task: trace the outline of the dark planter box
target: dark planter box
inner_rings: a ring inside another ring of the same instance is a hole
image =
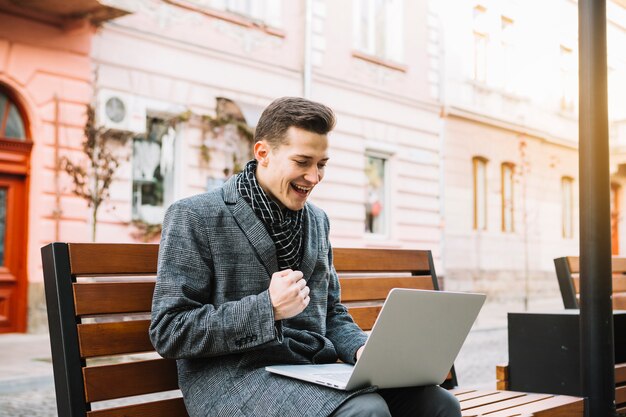
[[[580,336],[579,331],[580,321],[579,310],[558,310],[547,312],[508,313],[509,385],[509,389],[515,391],[560,394],[578,396],[582,395],[580,364]],[[626,363],[626,311],[616,310],[614,314],[614,331],[615,363]]]

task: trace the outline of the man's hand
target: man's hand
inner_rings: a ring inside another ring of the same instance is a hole
[[[364,345],[362,346],[357,350],[356,355],[356,361],[358,361],[361,355],[364,348]]]
[[[271,302],[273,307],[275,320],[280,320],[290,318],[302,312],[308,305],[310,301],[309,294],[310,290],[303,278],[303,273],[300,271],[294,271],[288,269],[286,270],[277,272],[272,275],[269,287],[269,293]]]

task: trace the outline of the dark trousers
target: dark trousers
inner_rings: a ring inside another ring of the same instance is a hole
[[[457,417],[461,417],[460,404],[453,395],[446,390],[438,386],[428,386],[424,387],[418,387],[387,389],[380,390],[375,393],[366,394],[354,397],[346,401],[333,412],[332,417]]]

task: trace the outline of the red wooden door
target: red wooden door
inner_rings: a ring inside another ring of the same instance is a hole
[[[25,176],[5,175],[0,174],[0,333],[13,332],[24,332],[26,328],[27,285],[26,274],[26,213]]]

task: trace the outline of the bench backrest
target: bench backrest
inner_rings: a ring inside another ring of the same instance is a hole
[[[559,284],[560,290],[565,308],[579,308],[580,283],[580,258],[577,256],[569,256],[554,259],[555,267]],[[626,309],[626,258],[622,257],[612,257],[612,300],[614,309]]]
[[[42,248],[43,267],[57,401],[58,415],[70,417],[129,417],[133,416],[170,417],[188,417],[178,388],[175,361],[161,358],[154,350],[148,336],[149,319],[157,266],[158,244],[111,244],[53,243]],[[338,248],[333,250],[334,264],[340,278],[342,289],[342,300],[348,307],[358,325],[366,331],[371,328],[390,289],[395,287],[437,290],[438,286],[430,251],[370,249],[346,249]],[[456,378],[453,369],[446,383],[448,387],[456,386]],[[125,406],[110,401],[133,396]]]

